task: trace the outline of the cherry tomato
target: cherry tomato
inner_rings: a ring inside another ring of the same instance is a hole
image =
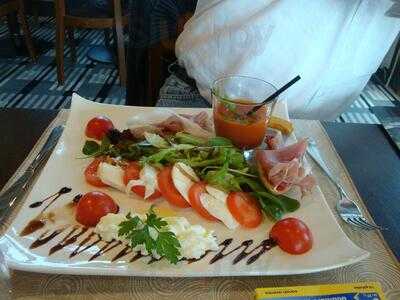
[[[190,204],[195,210],[199,215],[208,220],[213,221],[218,221],[218,219],[213,216],[205,209],[201,203],[200,198],[201,193],[206,193],[206,188],[205,190],[206,184],[203,182],[197,182],[190,187],[188,194]]]
[[[101,181],[97,174],[98,167],[99,165],[102,161],[100,158],[96,158],[87,166],[84,172],[84,175],[87,182],[91,185],[98,187],[106,187],[107,185]]]
[[[182,196],[176,188],[173,183],[172,176],[172,167],[166,167],[160,171],[157,176],[159,189],[164,198],[166,198],[168,202],[176,206],[184,208],[189,207],[190,207],[190,205]]]
[[[284,251],[291,254],[302,254],[308,251],[312,248],[313,242],[313,238],[310,230],[305,223],[298,219],[294,218],[287,218],[279,221],[273,226],[270,232],[270,238],[276,241],[279,247]]]
[[[140,170],[141,168],[139,163],[137,162],[132,162],[128,164],[128,165],[125,169],[124,177],[123,178],[124,184],[127,185],[130,180],[136,180],[140,178]],[[131,188],[131,191],[143,198],[144,198],[145,194],[145,186],[141,185],[136,185]],[[161,197],[162,196],[159,190],[155,190],[153,194],[148,197],[147,200],[154,200]]]
[[[104,116],[98,116],[94,118],[93,118],[87,123],[85,133],[87,137],[92,138],[99,140],[103,139],[103,138],[107,133],[110,130],[114,128],[114,126],[111,120]]]
[[[244,192],[231,192],[228,196],[227,201],[227,205],[229,210],[238,223],[245,227],[250,228],[254,228],[260,225],[262,221],[262,214],[261,209],[256,199],[249,194]]]
[[[77,205],[76,214],[75,219],[81,224],[85,226],[96,226],[100,219],[102,217],[110,213],[117,213],[119,208],[112,198],[106,194],[98,191],[95,191],[84,194],[80,199]]]

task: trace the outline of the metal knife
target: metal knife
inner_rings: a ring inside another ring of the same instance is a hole
[[[37,174],[37,172],[50,155],[53,149],[57,143],[64,129],[63,124],[54,128],[51,132],[48,138],[43,146],[30,165],[19,179],[14,182],[7,190],[0,194],[0,222],[7,216],[13,206],[17,204],[23,197],[28,188]]]

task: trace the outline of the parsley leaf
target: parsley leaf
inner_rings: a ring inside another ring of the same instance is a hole
[[[139,245],[144,245],[147,251],[150,255],[155,252],[162,257],[164,257],[169,261],[174,264],[178,262],[180,254],[179,248],[181,247],[179,242],[174,233],[168,230],[168,223],[160,217],[156,215],[152,206],[146,215],[146,219],[142,220],[137,216],[133,217],[129,214],[126,216],[127,220],[119,224],[118,236],[123,236],[129,240],[132,248]]]
[[[176,237],[174,233],[169,231],[164,231],[166,232],[159,232],[156,242],[156,252],[160,254],[161,252],[165,258],[172,263],[175,264],[178,262],[178,258],[180,254],[179,250],[180,246],[179,242]]]

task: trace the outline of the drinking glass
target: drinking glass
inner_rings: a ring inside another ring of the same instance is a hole
[[[274,100],[262,105],[258,110],[252,112],[253,107],[260,105],[266,98],[277,90],[272,84],[260,79],[250,77],[234,75],[221,78],[216,80],[213,84],[211,92],[212,96],[214,125],[217,136],[225,137],[229,139],[238,147],[242,149],[252,149],[258,147],[264,140],[271,108],[271,104]]]

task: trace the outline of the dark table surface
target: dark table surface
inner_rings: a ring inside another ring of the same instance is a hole
[[[397,220],[400,212],[400,154],[390,140],[381,125],[359,124],[346,124],[325,122],[323,124],[335,147],[345,164],[359,192],[376,223],[384,226],[389,229],[382,232],[386,241],[398,258],[400,258],[400,226]],[[0,131],[2,135],[0,142],[0,189],[5,184],[23,161],[45,129],[56,115],[58,111],[46,110],[4,109],[0,111]]]

